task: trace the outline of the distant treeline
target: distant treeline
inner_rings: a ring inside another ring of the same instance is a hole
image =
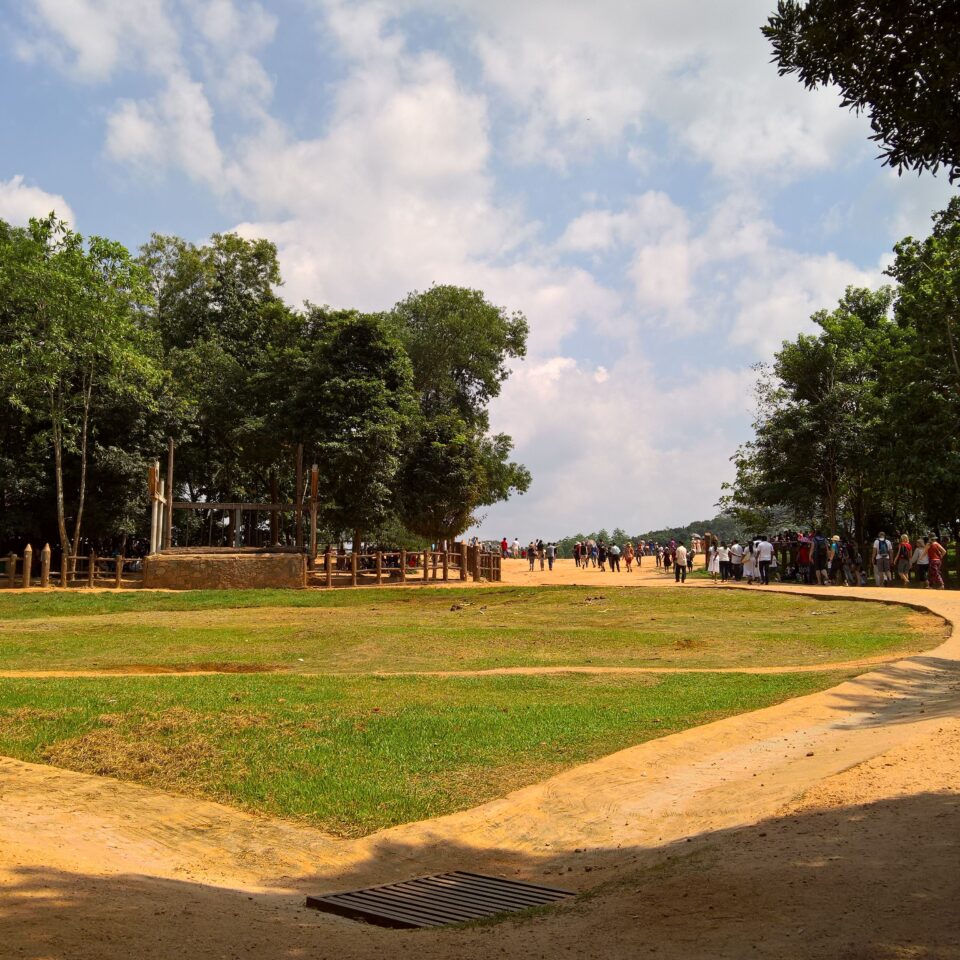
[[[593,539],[599,542],[622,544],[628,542],[636,543],[641,540],[652,542],[667,543],[672,539],[688,543],[693,535],[701,535],[710,532],[722,540],[728,540],[744,534],[737,519],[721,514],[712,519],[693,522],[681,527],[659,529],[630,535],[619,526],[609,533],[605,528],[591,533],[580,533],[563,538],[556,542],[562,556],[571,556],[574,544],[578,541]]]

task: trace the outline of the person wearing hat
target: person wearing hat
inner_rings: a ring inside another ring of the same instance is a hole
[[[843,582],[842,570],[841,547],[841,541],[839,535],[833,535],[830,539],[828,546],[828,578],[839,584]]]

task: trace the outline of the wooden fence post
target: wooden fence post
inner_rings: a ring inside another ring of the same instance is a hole
[[[310,534],[309,563],[310,569],[314,569],[316,556],[317,542],[318,508],[319,468],[317,464],[313,464],[311,468],[310,485]]]
[[[51,549],[48,542],[41,551],[41,576],[40,585],[43,589],[49,587],[51,556]]]
[[[406,582],[406,575],[407,557],[406,550],[402,549],[400,553],[400,582]]]
[[[327,588],[332,587],[332,558],[330,549],[328,547],[325,552],[325,564],[326,584]]]
[[[442,578],[445,583],[449,580],[449,551],[445,549],[442,556]]]
[[[27,544],[24,550],[23,559],[22,582],[23,589],[31,587],[32,559],[33,552],[31,544]]]
[[[351,585],[355,587],[358,585],[358,555],[354,550],[351,554]]]
[[[122,578],[124,562],[124,556],[122,552],[116,557],[115,584],[115,588],[120,588],[122,584]]]
[[[16,573],[17,557],[15,553],[11,551],[8,555],[6,563],[7,584],[9,588],[14,588],[16,585]]]
[[[467,547],[466,543],[462,543],[459,545],[460,555],[459,563],[460,567],[459,572],[461,581],[465,581],[467,578]]]
[[[88,587],[95,587],[96,567],[96,553],[92,549],[88,557]]]
[[[69,558],[66,551],[62,550],[61,557],[60,584],[61,587],[65,588],[69,586]]]
[[[423,563],[424,567],[423,574],[423,580],[426,581],[429,579],[429,553],[425,550],[423,553]]]
[[[376,581],[378,585],[382,583],[382,552],[378,550],[376,553]]]

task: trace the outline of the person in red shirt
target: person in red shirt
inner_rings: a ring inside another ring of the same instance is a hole
[[[895,570],[900,580],[905,586],[909,586],[909,576],[912,564],[912,555],[913,549],[906,534],[901,535],[898,545],[894,562]]]

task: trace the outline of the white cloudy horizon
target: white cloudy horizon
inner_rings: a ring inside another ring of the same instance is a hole
[[[231,230],[277,243],[287,299],[378,310],[436,282],[471,286],[530,320],[529,351],[492,407],[493,429],[511,434],[535,481],[528,494],[487,509],[481,535],[555,538],[581,530],[620,526],[636,532],[711,517],[735,447],[750,435],[753,364],[770,358],[782,340],[808,328],[812,311],[833,305],[848,284],[879,285],[894,241],[923,231],[952,193],[945,178],[900,178],[878,164],[866,120],[839,109],[836,91],[807,92],[795,79],[778,77],[760,31],[774,0],[527,1],[477,0],[207,0],[38,0],[26,9],[12,9],[2,29],[6,86],[21,92],[6,128],[0,175],[0,217],[17,222],[58,209],[85,232],[110,234],[135,247],[157,229],[201,242],[213,232]]]

